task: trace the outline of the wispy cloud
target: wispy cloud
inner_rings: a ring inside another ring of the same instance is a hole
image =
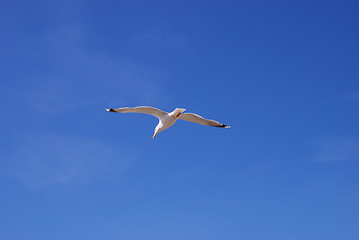
[[[66,136],[60,136],[45,134],[36,134],[27,137],[20,142],[16,150],[7,154],[2,162],[0,173],[20,182],[31,188],[39,189],[51,185],[83,184],[95,180],[113,180],[125,174],[130,168],[136,157],[133,152],[125,148],[115,147],[95,140],[84,138],[78,138]]]
[[[153,45],[157,45],[163,49],[165,49],[169,51],[182,50],[189,50],[189,43],[187,39],[183,35],[173,32],[164,31],[162,30],[158,27],[150,27],[150,28],[145,30],[145,31],[139,33],[133,37],[133,41],[137,44],[143,46]]]
[[[353,91],[349,93],[343,98],[347,101],[352,102],[359,102],[359,91]]]
[[[323,138],[317,139],[311,142],[315,150],[316,160],[321,161],[334,161],[355,160],[359,160],[359,142],[357,139],[335,138]]]
[[[68,111],[81,106],[87,106],[98,103],[106,105],[110,104],[117,105],[129,104],[133,102],[137,102],[143,104],[155,104],[167,98],[164,89],[165,88],[164,73],[152,68],[122,57],[86,47],[86,28],[81,25],[73,25],[55,29],[41,37],[41,44],[37,44],[35,47],[36,56],[33,57],[37,63],[41,63],[44,68],[38,76],[32,76],[34,84],[24,94],[26,102],[31,104],[35,109],[51,113],[56,107],[58,112]]]

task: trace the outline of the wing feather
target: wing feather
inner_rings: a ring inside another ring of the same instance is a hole
[[[137,107],[127,107],[111,109],[105,109],[110,112],[127,113],[143,113],[152,115],[158,118],[160,118],[166,115],[168,113],[154,107],[146,106],[141,106]]]
[[[214,120],[206,119],[199,115],[192,113],[184,113],[180,115],[179,118],[180,119],[196,123],[204,125],[216,127],[229,128],[230,126],[223,124]]]

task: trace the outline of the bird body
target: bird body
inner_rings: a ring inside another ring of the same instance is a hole
[[[177,108],[173,111],[169,113],[158,109],[153,107],[145,106],[138,107],[127,107],[112,109],[105,109],[110,112],[129,113],[144,113],[152,115],[158,118],[159,122],[155,129],[155,134],[154,132],[153,138],[160,132],[161,132],[172,126],[178,119],[180,119],[205,125],[216,127],[229,128],[229,126],[218,122],[213,120],[206,119],[196,114],[192,113],[183,113],[186,109],[181,108]]]
[[[167,114],[160,118],[159,117],[159,122],[155,129],[155,133],[157,128],[158,129],[161,129],[161,131],[163,131],[168,128],[172,126],[179,118],[179,117],[186,109],[181,108],[177,108],[172,112]],[[158,130],[157,132],[160,132],[160,130]]]

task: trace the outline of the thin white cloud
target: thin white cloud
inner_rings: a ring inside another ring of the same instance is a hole
[[[345,99],[346,101],[353,102],[359,102],[359,91],[353,91],[349,93],[345,96],[344,100]]]
[[[31,104],[36,110],[52,113],[56,107],[58,112],[70,111],[74,108],[85,106],[89,106],[100,103],[106,105],[110,104],[117,105],[131,104],[133,102],[144,104],[157,104],[168,98],[165,93],[164,88],[165,84],[164,75],[162,72],[121,57],[116,55],[112,55],[86,48],[86,28],[80,25],[74,25],[56,29],[42,37],[38,37],[42,42],[36,44],[36,61],[45,66],[45,71],[41,72],[41,75],[31,77],[37,79],[28,79],[34,83],[23,95],[26,102]]]
[[[163,31],[158,27],[154,27],[147,29],[144,31],[139,33],[133,37],[133,42],[141,46],[147,46],[151,44],[153,45],[153,44],[162,48],[168,51],[183,50],[189,51],[189,43],[186,38],[182,35],[177,33],[165,31]]]
[[[359,142],[357,139],[335,138],[321,138],[311,142],[314,148],[317,161],[334,161],[355,160],[359,160]]]
[[[60,114],[65,112],[76,108],[80,105],[88,105],[84,101],[78,94],[74,85],[70,80],[65,78],[57,77],[52,76],[47,78],[46,81],[41,81],[33,85],[33,89],[29,90],[28,94],[26,96],[27,103],[30,103],[32,108],[39,111],[47,113],[56,113]]]
[[[116,147],[95,140],[84,138],[78,138],[66,136],[59,136],[44,134],[36,134],[27,137],[20,142],[14,152],[8,153],[2,164],[0,173],[18,181],[31,188],[37,189],[53,185],[74,185],[81,184],[97,180],[113,180],[124,175],[130,168],[136,157],[133,152],[125,148],[116,146]]]

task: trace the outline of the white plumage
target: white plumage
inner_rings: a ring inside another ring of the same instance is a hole
[[[200,124],[210,126],[216,127],[229,128],[230,126],[221,123],[214,120],[206,119],[196,114],[192,113],[182,113],[187,109],[180,108],[176,108],[173,112],[169,113],[153,107],[147,106],[141,106],[137,107],[127,107],[112,109],[105,109],[110,112],[129,113],[144,113],[152,115],[158,118],[159,122],[155,129],[155,134],[154,132],[153,138],[160,132],[168,128],[174,124],[178,119],[180,119]]]

